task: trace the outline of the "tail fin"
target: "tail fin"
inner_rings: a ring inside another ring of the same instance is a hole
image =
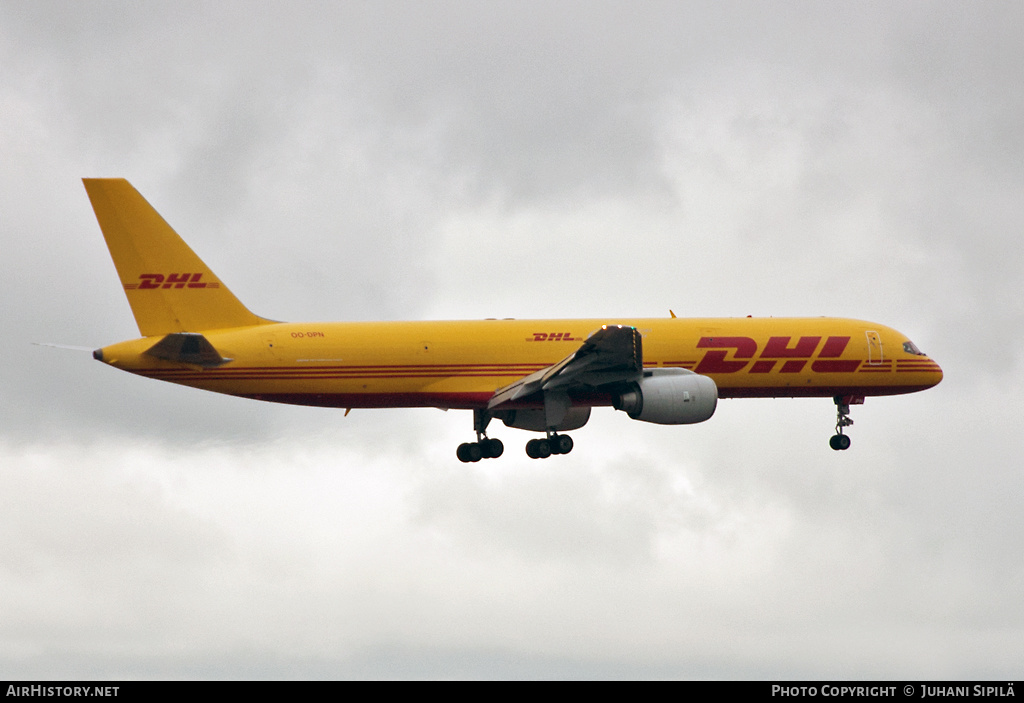
[[[82,179],[142,336],[150,336],[266,324],[271,322],[249,312],[128,181],[123,179]]]

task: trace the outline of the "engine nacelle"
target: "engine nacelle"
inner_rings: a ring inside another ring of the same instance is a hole
[[[711,378],[683,369],[655,369],[644,372],[643,377],[613,398],[614,409],[625,411],[632,419],[659,424],[691,424],[706,421],[715,413],[718,397],[717,386]]]
[[[540,432],[544,432],[552,428],[546,427],[546,415],[544,409],[520,409],[507,411],[496,415],[509,427]],[[554,429],[558,431],[565,431],[574,430],[584,426],[589,421],[592,407],[586,406],[569,407],[561,422]]]

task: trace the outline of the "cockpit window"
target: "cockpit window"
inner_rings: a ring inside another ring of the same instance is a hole
[[[908,340],[903,345],[903,350],[908,353],[921,356],[925,356],[924,352],[923,352],[912,342]]]

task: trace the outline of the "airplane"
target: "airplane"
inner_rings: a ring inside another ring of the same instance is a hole
[[[609,406],[638,421],[668,425],[700,424],[713,416],[720,398],[781,397],[830,397],[837,407],[835,433],[828,442],[833,450],[849,449],[850,405],[863,403],[866,397],[910,393],[936,386],[944,376],[940,367],[901,332],[873,322],[827,317],[789,318],[677,318],[620,319],[486,320],[384,322],[276,322],[251,313],[126,179],[86,178],[83,182],[142,337],[94,350],[93,358],[119,369],[151,378],[245,398],[291,404],[344,408],[424,407],[472,410],[475,441],[459,444],[455,456],[466,463],[502,456],[503,442],[486,434],[491,420],[501,420],[506,426],[543,434],[525,443],[527,456],[538,459],[569,453],[575,444],[566,432],[584,427],[594,407]]]

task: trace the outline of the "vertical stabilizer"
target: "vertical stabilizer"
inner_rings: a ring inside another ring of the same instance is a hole
[[[150,336],[265,324],[270,322],[253,314],[242,304],[126,179],[82,179],[142,336]]]

